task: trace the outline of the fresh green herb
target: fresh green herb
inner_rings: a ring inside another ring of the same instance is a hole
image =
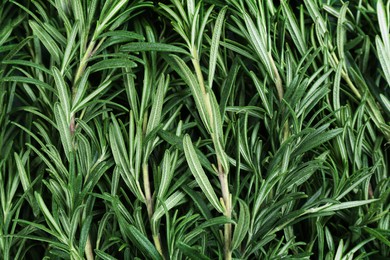
[[[0,259],[288,259],[385,259],[390,253],[390,181],[389,177],[390,107],[390,2],[381,0],[348,2],[305,0],[298,4],[292,1],[238,0],[217,1],[167,0],[159,2],[142,0],[34,1],[3,0],[0,7]]]

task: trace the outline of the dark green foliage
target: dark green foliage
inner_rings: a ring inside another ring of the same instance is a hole
[[[92,0],[12,1],[2,0],[0,7],[0,259],[337,259],[385,259],[390,253],[390,181],[389,177],[390,107],[390,1],[354,1],[350,2],[305,0],[298,4],[287,1],[230,0],[226,1],[160,1]]]

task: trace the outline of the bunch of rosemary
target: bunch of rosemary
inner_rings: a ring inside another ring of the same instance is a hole
[[[346,2],[327,0],[279,1],[257,0],[198,1],[192,0],[151,1],[101,0],[28,0],[18,1],[2,0],[0,7],[0,259],[345,259],[383,259],[390,254],[390,182],[389,178],[390,106],[389,96],[390,74],[390,2],[369,0]]]

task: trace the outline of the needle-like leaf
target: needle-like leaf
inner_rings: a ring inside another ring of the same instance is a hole
[[[216,65],[219,46],[219,43],[223,25],[224,20],[227,8],[226,5],[220,12],[215,23],[214,30],[212,38],[212,40],[210,48],[210,53],[209,70],[208,79],[209,87],[212,88],[214,77]]]
[[[224,210],[221,205],[208,178],[203,169],[193,147],[190,137],[186,135],[183,140],[183,145],[185,154],[189,167],[197,182],[200,187],[209,201],[213,206],[217,210],[222,213]]]

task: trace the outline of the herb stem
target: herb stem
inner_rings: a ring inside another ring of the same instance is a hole
[[[142,167],[145,197],[145,202],[146,204],[149,220],[151,222],[154,211],[153,199],[152,198],[149,176],[148,164],[144,163]],[[162,249],[161,243],[161,239],[159,234],[152,234],[154,243],[157,250],[164,259],[164,255]]]
[[[85,251],[86,259],[89,260],[94,260],[93,250],[90,238],[90,237],[89,233],[88,235],[85,247]]]
[[[229,191],[227,174],[222,171],[222,172],[219,173],[219,176],[221,187],[223,199],[225,206],[225,210],[224,214],[227,218],[231,219],[231,197]],[[232,258],[231,245],[231,239],[232,227],[230,223],[228,223],[224,225],[224,252],[225,260],[229,260]],[[219,166],[220,172],[222,169],[222,165],[221,167],[219,162]]]
[[[148,165],[146,163],[142,165],[143,177],[144,187],[145,197],[145,201],[149,218],[150,220],[153,214],[153,203],[151,193],[151,191],[149,177]]]
[[[203,75],[201,71],[201,67],[199,61],[198,52],[195,46],[191,47],[192,61],[201,91],[208,115],[209,122],[210,128],[210,133],[214,147],[216,147],[218,142],[217,137],[215,133],[216,128],[220,126],[215,125],[214,119],[215,115],[213,113],[210,97],[207,91]],[[219,157],[217,152],[218,174],[220,181],[222,196],[225,206],[225,210],[224,214],[227,218],[231,219],[231,205],[229,188],[227,174],[228,176],[227,169],[223,169],[222,163],[222,158]],[[231,232],[232,228],[230,223],[224,224],[224,252],[225,260],[231,260]]]

